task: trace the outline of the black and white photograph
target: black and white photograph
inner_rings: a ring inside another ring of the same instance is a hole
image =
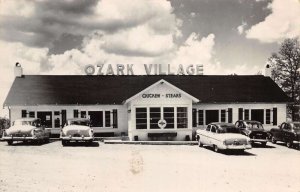
[[[300,0],[0,0],[0,192],[33,192],[37,191],[62,192],[93,191],[116,192],[180,192],[184,191],[223,192],[300,192]]]

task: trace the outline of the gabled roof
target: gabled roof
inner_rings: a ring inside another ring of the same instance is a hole
[[[199,100],[191,95],[187,93],[173,85],[169,83],[163,79],[162,79],[157,82],[146,88],[140,92],[131,97],[124,102],[127,103],[131,101],[139,96],[143,93],[153,88],[159,84],[163,83],[177,91],[185,95],[189,98],[194,102],[199,102]]]
[[[202,103],[219,103],[242,102],[265,102],[269,103],[274,102],[290,102],[290,100],[282,90],[270,78],[259,75],[247,76],[206,76],[208,75],[198,76],[156,75],[150,76],[103,76],[95,75],[91,76],[79,75],[74,76],[64,75],[26,75],[15,79],[5,101],[3,106],[28,105],[53,105],[57,104],[68,105],[77,104],[81,105],[92,104],[121,104],[131,97],[160,80],[163,79],[168,82],[196,98]]]

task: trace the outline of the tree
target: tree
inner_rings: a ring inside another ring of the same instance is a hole
[[[10,123],[9,119],[0,117],[0,137],[2,137],[2,134],[3,130],[9,128],[10,124]]]
[[[271,66],[272,70],[272,78],[287,95],[292,99],[293,103],[288,104],[288,112],[292,119],[295,121],[300,119],[299,115],[300,95],[300,47],[299,40],[295,38],[291,39],[285,39],[281,45],[278,53],[273,53],[271,57],[267,60]]]

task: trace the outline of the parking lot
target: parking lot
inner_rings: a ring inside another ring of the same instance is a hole
[[[52,141],[51,143],[42,145],[30,145],[21,143],[9,146],[4,142],[0,142],[0,191],[127,191],[242,191],[300,191],[300,151],[295,149],[289,149],[279,144],[275,145],[268,143],[266,148],[254,148],[242,154],[224,154],[216,153],[208,148],[200,148],[195,145],[182,145],[178,146],[170,145],[130,145],[104,144],[100,142],[94,142],[93,146],[78,145],[62,147],[60,141]]]

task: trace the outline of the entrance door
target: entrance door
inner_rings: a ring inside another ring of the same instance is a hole
[[[263,125],[264,123],[264,110],[262,109],[252,109],[251,112],[251,120],[253,120],[261,122]]]
[[[41,123],[44,127],[45,125],[45,128],[52,128],[52,112],[37,112],[37,118],[40,118],[41,119]]]
[[[90,115],[91,127],[103,127],[103,111],[89,111],[88,113],[89,117]]]

